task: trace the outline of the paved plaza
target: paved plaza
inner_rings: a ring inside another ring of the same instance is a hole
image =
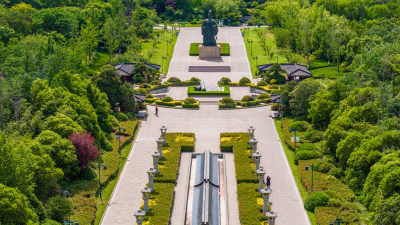
[[[227,132],[247,132],[247,128],[251,125],[255,127],[255,136],[258,140],[258,150],[262,155],[261,164],[272,179],[271,186],[272,192],[270,199],[272,209],[278,214],[276,225],[306,225],[310,223],[281,143],[273,121],[269,116],[269,106],[245,109],[227,110],[219,110],[217,105],[200,104],[200,110],[190,110],[159,107],[159,117],[154,116],[154,106],[149,106],[149,116],[143,122],[119,179],[102,220],[101,224],[107,225],[130,224],[135,224],[133,213],[142,206],[142,195],[140,191],[148,181],[146,170],[152,166],[152,159],[151,155],[157,148],[156,140],[160,135],[160,127],[164,125],[168,128],[167,132],[188,132],[195,133],[196,142],[195,151],[200,153],[209,150],[214,153],[220,152],[220,133]],[[223,62],[201,61],[196,61],[196,57],[188,57],[189,46],[191,42],[201,42],[201,33],[199,28],[186,28],[181,30],[175,49],[168,76],[176,76],[183,80],[195,76],[207,82],[217,82],[222,76],[230,77],[234,82],[245,76],[251,77],[250,69],[239,28],[220,28],[217,42],[229,42],[231,46],[231,57],[223,57]],[[184,224],[187,191],[189,178],[190,154],[184,152],[182,156],[177,184],[175,188],[176,193],[172,213],[171,224],[176,225]],[[236,188],[236,182],[233,155],[228,153],[225,158],[227,171],[226,175],[228,204],[228,224],[236,225],[240,224]],[[216,63],[228,64],[232,66],[232,73],[211,74],[203,73],[192,74],[187,72],[187,67],[193,63],[200,65],[212,65]]]

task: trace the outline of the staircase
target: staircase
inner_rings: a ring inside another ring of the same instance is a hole
[[[189,71],[187,72],[231,72],[231,67],[229,66],[189,66]]]

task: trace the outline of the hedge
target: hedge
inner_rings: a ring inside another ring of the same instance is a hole
[[[253,225],[259,225],[264,223],[262,222],[267,221],[266,217],[262,212],[263,208],[263,204],[261,196],[258,190],[258,184],[252,183],[241,183],[237,185],[237,189],[239,208],[239,214],[240,224]],[[255,176],[257,175],[252,174]]]
[[[220,55],[223,56],[229,56],[230,54],[230,48],[229,43],[217,43],[220,47]],[[199,46],[203,43],[191,43],[189,53],[190,56],[199,56]]]
[[[150,194],[149,205],[149,212],[146,213],[145,220],[148,224],[167,225],[169,224],[171,214],[172,210],[172,204],[174,196],[174,191],[175,185],[171,183],[159,183],[155,182],[154,185],[155,192]]]
[[[197,86],[189,86],[188,89],[188,93],[189,97],[191,95],[225,95],[229,96],[230,95],[230,91],[229,86],[222,86],[220,87],[224,87],[224,91],[196,91],[193,89]]]
[[[199,108],[200,103],[199,102],[195,102],[197,103],[187,104],[183,103],[182,106],[182,108]]]

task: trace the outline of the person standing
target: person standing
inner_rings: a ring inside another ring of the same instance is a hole
[[[267,175],[266,182],[267,189],[270,189],[271,182],[271,178],[272,177],[268,176]]]
[[[155,111],[155,115],[158,116],[158,107],[156,105]]]

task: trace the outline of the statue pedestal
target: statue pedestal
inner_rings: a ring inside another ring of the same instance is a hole
[[[220,47],[219,45],[213,46],[206,46],[200,45],[199,48],[199,55],[200,59],[219,59],[221,58],[220,53]]]

